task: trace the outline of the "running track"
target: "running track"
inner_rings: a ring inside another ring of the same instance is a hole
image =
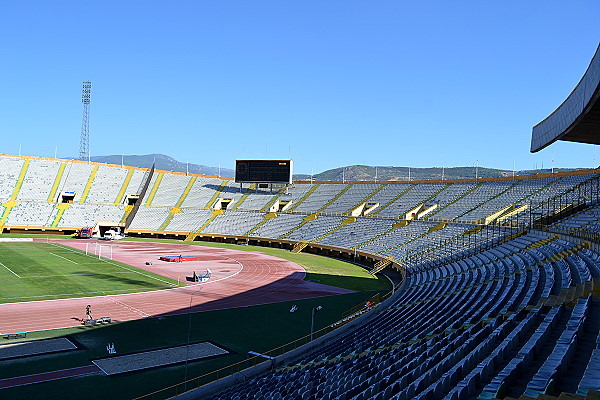
[[[114,260],[175,279],[181,274],[182,283],[194,271],[202,271],[210,268],[213,273],[210,282],[194,284],[186,282],[187,286],[151,292],[70,299],[52,300],[0,304],[0,332],[19,332],[79,326],[85,314],[85,306],[91,304],[93,318],[109,316],[116,321],[124,321],[156,316],[214,310],[295,300],[347,293],[349,290],[303,281],[305,270],[293,262],[255,252],[181,244],[118,241],[100,243],[112,246]],[[197,255],[201,260],[181,263],[168,263],[157,260],[162,255]],[[86,243],[91,251],[94,241],[68,239],[51,241],[79,249],[85,249]],[[144,265],[148,260],[154,265]],[[103,256],[109,250],[103,248]]]

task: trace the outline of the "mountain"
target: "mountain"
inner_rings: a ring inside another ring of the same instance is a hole
[[[96,156],[91,157],[90,160],[94,162],[131,166],[145,168],[151,168],[153,163],[155,163],[155,168],[161,170],[180,172],[187,172],[195,174],[200,174],[216,176],[233,177],[235,172],[231,169],[214,167],[204,165],[180,162],[169,156],[162,154],[150,154],[146,155],[118,155]]]
[[[96,162],[147,168],[151,168],[152,164],[155,163],[156,169],[170,171],[191,173],[227,177],[234,177],[235,171],[231,169],[214,167],[197,164],[181,162],[169,156],[162,154],[149,154],[147,155],[112,155],[91,157],[91,161]],[[403,181],[409,179],[409,167],[351,165],[327,170],[313,175],[313,180],[324,181]],[[478,178],[488,178],[508,176],[512,176],[513,171],[480,167],[458,167],[442,168],[438,167],[424,168],[416,168],[410,167],[410,180],[439,180],[475,178],[476,172]],[[539,174],[553,172],[549,169],[529,170],[515,171],[515,175]],[[294,174],[293,180],[308,180],[312,177],[307,174]],[[572,169],[556,168],[554,172],[574,170]]]
[[[325,171],[314,175],[312,179],[320,181],[388,181],[386,180],[399,181],[408,180],[410,175],[410,180],[423,180],[460,179],[475,178],[477,173],[477,178],[488,178],[508,176],[512,176],[514,171],[480,167],[460,167],[442,168],[438,167],[426,168],[418,168],[408,167],[397,167],[354,165],[353,166],[341,167]],[[515,171],[515,175],[540,174],[553,172],[549,169],[539,169],[537,170],[529,170]],[[310,179],[310,175],[304,174],[298,174],[294,175],[294,180],[306,180]],[[574,170],[572,169],[556,168],[554,172]]]

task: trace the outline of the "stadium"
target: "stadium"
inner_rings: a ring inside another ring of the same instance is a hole
[[[236,179],[55,158],[0,155],[0,266],[2,302],[0,306],[0,398],[99,398],[182,399],[459,399],[530,398],[591,399],[600,396],[600,169],[482,179],[387,181],[288,181],[290,170],[281,172],[264,160],[239,160]],[[581,80],[563,104],[533,129],[531,151],[538,151],[558,140],[598,144],[600,93],[600,46]],[[127,235],[123,240],[109,240],[115,232]],[[280,167],[291,160],[275,160]]]

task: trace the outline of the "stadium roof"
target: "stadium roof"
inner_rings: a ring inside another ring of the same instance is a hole
[[[550,115],[534,127],[532,131],[531,152],[537,152],[558,140],[594,144],[600,144],[600,90],[600,44],[586,72],[576,87],[562,104]]]

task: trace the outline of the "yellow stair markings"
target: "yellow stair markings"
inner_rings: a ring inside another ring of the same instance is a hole
[[[455,236],[451,238],[447,241],[443,242],[439,245],[428,248],[416,254],[412,254],[409,258],[423,255],[431,252],[440,248],[440,247],[447,246],[449,242],[457,242],[461,238],[468,235],[475,234],[479,232],[485,228],[485,225],[478,225],[466,231],[459,235]],[[526,234],[527,233],[526,229],[518,232],[506,237],[502,239],[502,243],[504,243]]]
[[[404,259],[403,261],[411,258],[424,255],[440,248],[441,247],[447,246],[449,242],[454,242],[459,240],[463,236],[473,234],[478,232],[485,227],[481,225],[474,228],[472,228],[459,235],[453,237],[448,240],[441,243],[428,248],[422,250],[417,253],[412,254]],[[434,228],[429,228],[432,229]]]
[[[317,219],[318,218],[318,214],[314,213],[316,214],[311,214],[303,218],[303,221],[293,228],[286,233],[279,237],[279,239],[282,239],[288,236],[295,231],[304,225],[309,222]]]
[[[538,189],[529,195],[528,195],[521,199],[516,203],[521,202],[530,197],[547,188],[555,184],[565,178],[563,177],[561,178],[560,178],[550,182],[546,185]]]
[[[340,225],[336,227],[317,238],[309,242],[311,243],[315,243],[322,239],[326,237],[348,224],[353,223],[357,221],[357,217],[351,217],[344,219]]]
[[[303,218],[304,221],[307,222],[315,220],[318,218],[318,214],[314,213],[315,214],[311,214]]]
[[[479,183],[455,199],[444,206],[443,207],[439,207],[429,215],[432,216],[438,213],[442,210],[455,203],[461,199],[465,197],[476,189],[484,183]]]
[[[71,208],[71,205],[67,203],[59,203],[55,208],[59,210],[58,211],[51,225],[51,227],[57,227],[64,213],[67,209]]]
[[[291,212],[308,197],[320,186],[319,184],[315,184],[311,189],[294,204],[293,204],[291,208],[286,211]]]
[[[325,209],[335,201],[339,198],[348,190],[352,187],[352,184],[349,184],[341,191],[328,202],[317,211],[317,214]]]
[[[219,215],[223,214],[223,210],[215,210],[211,212],[211,217],[196,231],[196,235],[197,235],[203,231],[206,227],[208,227],[211,222]]]
[[[374,264],[374,268],[369,271],[369,274],[373,275],[381,271],[394,262],[394,257],[390,256],[380,260]]]
[[[373,215],[372,216],[377,214],[393,203],[398,199],[405,194],[410,190],[416,186],[415,184],[410,184],[409,187],[400,193],[384,205],[380,207],[374,212],[369,215]]]
[[[522,180],[518,180],[510,186],[491,197],[479,204],[473,207],[467,211],[462,213],[462,214],[455,218],[456,219],[460,218],[461,216],[465,215],[474,210],[505,193],[513,188],[523,182]]]
[[[470,229],[465,232],[464,231],[464,235],[468,235],[477,233],[484,229],[484,225],[479,225],[475,227]]]
[[[343,215],[347,215],[362,204],[365,203],[378,192],[384,187],[387,185],[383,184],[376,189],[366,197],[362,200],[356,204],[343,214]]]
[[[158,190],[158,188],[161,182],[163,177],[163,173],[159,173],[156,180],[150,193],[147,201],[145,205],[150,206]]]
[[[399,244],[386,249],[376,254],[382,254],[389,251],[394,249],[399,248],[414,241],[423,237],[430,233],[427,231],[423,233],[414,237],[413,237],[405,242]]]
[[[195,240],[198,235],[198,233],[196,232],[189,232],[185,239],[184,238],[184,242],[190,242]]]
[[[286,186],[284,186],[268,203],[260,210],[264,212],[269,211],[270,207],[279,199],[280,195],[284,193],[286,188]]]
[[[257,184],[255,183],[253,183],[247,191],[240,199],[239,202],[238,200],[232,209],[233,210],[237,210],[240,204],[242,204],[254,189],[256,188]]]
[[[277,217],[279,215],[275,212],[271,212],[264,215],[263,220],[256,225],[244,234],[244,236],[249,236],[269,220]]]
[[[133,205],[129,205],[124,208],[124,213],[122,218],[120,222],[121,223],[125,223],[129,214],[130,214],[134,207]]]
[[[550,182],[544,186],[536,190],[530,194],[525,196],[516,202],[510,205],[509,209],[531,197],[541,191],[555,184],[565,178],[559,178]],[[514,215],[526,210],[530,206],[526,204],[526,207],[521,206],[522,209],[518,210],[514,210],[508,213],[502,213],[496,218],[490,222],[497,221],[502,221],[511,217]],[[493,215],[492,213],[488,218]]]
[[[119,205],[121,202],[132,177],[134,172],[134,170],[130,170],[127,174],[119,192],[115,200],[114,205]]]
[[[4,222],[5,223],[12,208],[18,206],[17,202],[13,200],[10,200],[2,204],[5,208],[0,219],[0,226],[4,226]]]
[[[97,173],[98,167],[99,166],[94,166],[91,173],[85,188],[83,192],[80,200],[80,204],[84,204],[87,198],[94,180]]]
[[[545,245],[550,242],[554,240],[559,238],[559,236],[555,234],[555,235],[548,237],[536,242],[532,243],[530,246],[526,247],[526,250],[531,250],[531,249],[539,247]]]
[[[296,243],[291,251],[293,253],[299,253],[311,243],[303,241],[302,242],[298,242]]]
[[[173,218],[175,214],[179,213],[183,213],[179,207],[174,207],[167,211],[169,214],[165,219],[165,220],[161,225],[158,230],[160,231],[164,231]]]
[[[501,222],[515,215],[523,212],[529,208],[529,204],[526,203],[521,205],[517,207],[514,205],[509,206],[508,210],[506,210],[496,218],[495,219],[491,219],[490,223],[495,221],[497,222]],[[484,223],[488,223],[487,217]],[[514,208],[510,209],[512,206]]]
[[[13,207],[19,206],[17,202],[16,204],[16,200],[19,191],[22,186],[30,161],[31,160],[26,159],[21,169],[17,182],[9,200],[3,204],[2,204],[5,208],[0,219],[0,226],[4,226],[5,223]]]
[[[185,200],[197,178],[195,177],[191,177],[187,185],[174,207],[167,211],[169,214],[161,225],[158,230],[160,231],[164,231],[173,218],[175,214],[182,213],[180,208],[182,204]]]
[[[47,202],[54,202],[54,201],[58,188],[66,167],[66,163],[61,163],[56,177],[54,181],[53,185],[47,199]]]
[[[210,209],[210,208],[214,202],[215,202],[222,191],[223,189],[226,185],[228,181],[223,181],[218,189],[212,197],[208,202],[205,207],[205,209]]]
[[[176,208],[181,207],[181,206],[187,197],[197,178],[198,177],[192,177],[189,181],[187,185],[174,207]]]
[[[388,229],[380,234],[373,237],[350,248],[356,248],[360,247],[381,237],[389,233],[395,229],[397,229],[405,226],[409,224],[411,221],[407,220],[403,220],[394,223],[391,228]]]
[[[443,222],[441,223],[436,225],[428,229],[427,233],[431,233],[442,229],[446,227],[447,226],[447,222]]]

